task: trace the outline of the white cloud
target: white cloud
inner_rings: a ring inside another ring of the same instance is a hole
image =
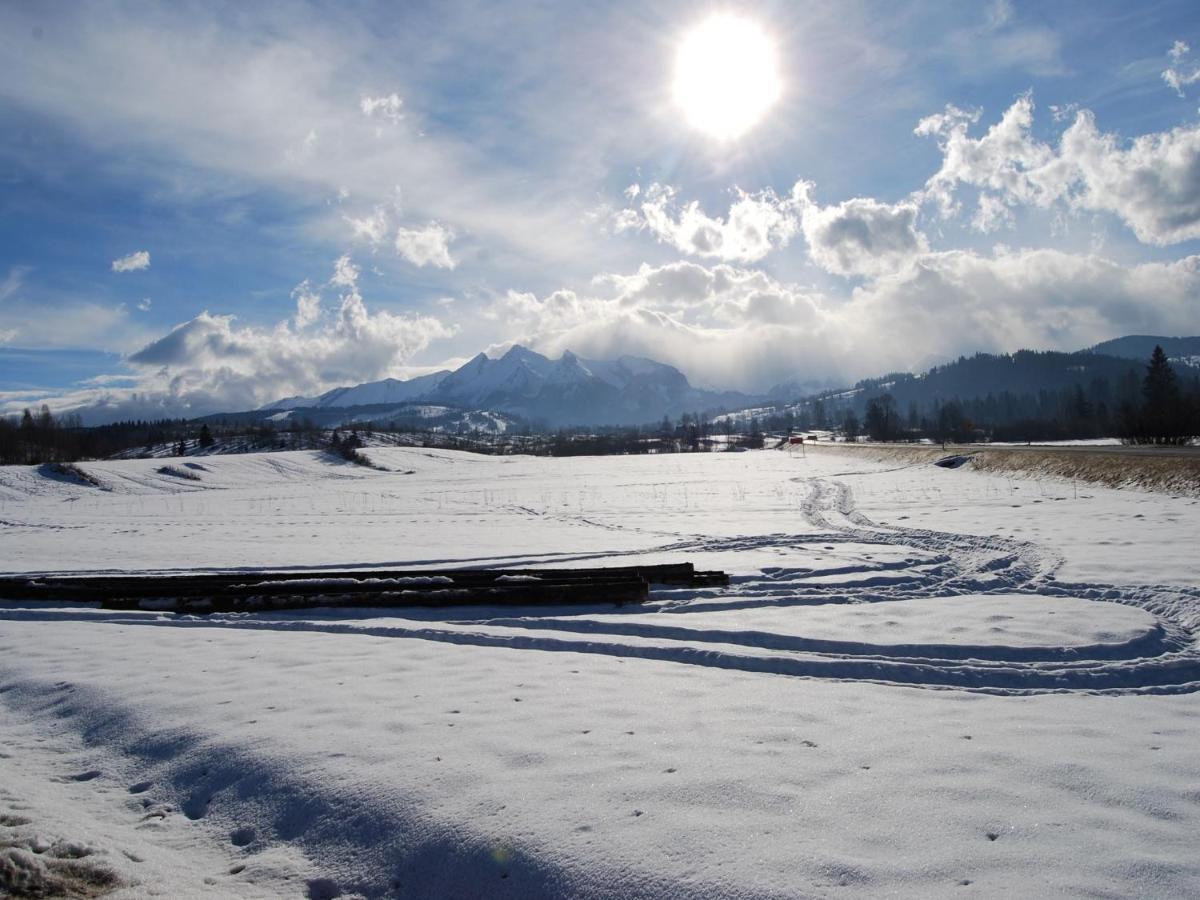
[[[135,271],[144,270],[150,267],[150,255],[148,251],[137,251],[113,261],[111,265],[112,271],[120,273]]]
[[[320,316],[320,308],[321,298],[319,292],[313,290],[309,280],[304,280],[293,290],[292,296],[296,301],[296,313],[293,320],[296,329],[303,329],[315,322]]]
[[[1029,205],[1044,208],[1060,205],[1072,210],[1113,213],[1125,222],[1142,243],[1166,245],[1200,237],[1200,125],[1182,126],[1171,131],[1143,135],[1126,144],[1115,135],[1099,132],[1091,111],[1079,110],[1056,148],[1031,136],[1034,102],[1025,94],[980,138],[969,137],[968,129],[979,117],[953,107],[920,121],[915,133],[936,136],[943,156],[940,169],[926,184],[925,197],[937,202],[946,217],[958,212],[957,189],[964,184],[990,192],[975,219],[977,226],[1002,225],[1008,220],[999,206]]]
[[[824,207],[814,204],[805,207],[802,220],[810,257],[826,271],[843,276],[876,276],[902,268],[928,249],[928,240],[915,224],[919,208],[915,202],[888,204],[869,198],[855,198],[836,205]]]
[[[1187,43],[1177,39],[1168,53],[1172,64],[1162,72],[1162,77],[1165,82],[1181,98],[1185,96],[1184,88],[1200,81],[1200,64],[1193,63],[1185,64],[1191,49]]]
[[[1015,348],[1078,349],[1123,333],[1184,333],[1194,326],[1196,296],[1200,294],[1200,256],[1175,262],[1124,266],[1103,257],[1048,250],[1000,250],[988,256],[968,251],[923,252],[906,267],[880,275],[853,290],[848,298],[831,296],[780,281],[763,272],[724,264],[708,265],[684,261],[598,277],[588,293],[560,289],[544,296],[512,291],[496,301],[489,315],[510,327],[505,343],[520,342],[555,355],[566,348],[595,358],[632,352],[676,365],[699,384],[756,390],[791,377],[852,379],[891,370],[918,369],[971,351],[1006,352]]]
[[[978,207],[970,225],[979,232],[988,233],[1003,228],[1011,229],[1015,227],[1015,218],[1011,209],[1000,196],[986,192],[981,192],[979,196]]]
[[[360,101],[360,108],[363,114],[368,117],[378,116],[393,121],[398,121],[403,118],[402,107],[404,102],[396,92],[386,96],[372,97],[364,96]]]
[[[416,266],[428,265],[439,268],[454,269],[457,262],[450,255],[449,244],[455,235],[452,230],[436,222],[431,222],[424,227],[411,229],[402,227],[397,230],[395,237],[395,247],[400,256]]]
[[[1099,133],[1091,112],[1082,111],[1063,136],[1060,158],[1071,163],[1079,174],[1082,189],[1074,199],[1075,205],[1091,211],[1109,211],[1123,219],[1142,242],[1160,246],[1200,238],[1200,126],[1180,127],[1168,132],[1139,136],[1124,150],[1115,135]]]
[[[725,219],[708,216],[696,201],[679,206],[676,189],[655,182],[643,190],[634,185],[624,191],[627,198],[641,202],[619,211],[610,218],[615,231],[644,230],[688,255],[731,262],[757,262],[777,248],[785,247],[797,233],[803,232],[813,261],[828,272],[848,277],[871,276],[896,269],[929,247],[926,238],[916,227],[918,204],[910,200],[891,205],[869,198],[855,198],[836,205],[822,207],[812,199],[813,184],[799,180],[784,198],[769,190],[753,194],[739,191]]]
[[[921,367],[937,360],[973,351],[1006,352],[1016,348],[1078,349],[1122,333],[1185,333],[1194,319],[1194,297],[1200,288],[1200,257],[1189,257],[1174,263],[1149,263],[1128,267],[1095,255],[1070,254],[1052,250],[1000,251],[989,257],[962,250],[928,254],[914,269],[883,278],[854,292],[851,302],[841,313],[848,329],[857,333],[855,343],[877,369]]]
[[[978,139],[968,137],[968,130],[980,117],[979,111],[965,111],[948,104],[944,112],[921,119],[914,131],[917,135],[936,137],[943,156],[941,167],[926,183],[926,196],[936,201],[946,216],[958,211],[954,193],[959,183],[989,189],[1023,204],[1046,205],[1062,196],[1066,187],[1066,173],[1052,170],[1056,155],[1050,146],[1036,141],[1030,135],[1034,108],[1032,97],[1027,94],[1017,99],[997,123]]]
[[[349,254],[344,254],[335,261],[334,268],[334,273],[329,282],[330,285],[341,287],[353,290],[357,289],[357,283],[360,273],[359,267],[354,264]]]
[[[146,297],[137,303],[137,308],[141,311],[149,311],[152,305],[152,301],[150,297]]]
[[[450,255],[449,244],[456,237],[452,229],[434,220],[422,226],[416,227],[399,226],[394,234],[393,245],[400,257],[417,266],[432,266],[437,268],[452,269],[456,267],[456,260]],[[379,246],[386,240],[392,226],[392,211],[398,216],[401,211],[399,188],[396,188],[392,203],[377,205],[369,215],[360,218],[345,216],[352,229],[352,235],[355,240],[364,240],[372,246]]]
[[[297,311],[294,319],[270,327],[240,326],[234,316],[203,312],[128,356],[127,362],[137,370],[132,386],[99,385],[54,401],[55,408],[92,407],[86,414],[90,420],[109,419],[131,412],[162,415],[189,415],[254,408],[285,396],[318,393],[333,386],[378,379],[403,371],[405,363],[432,341],[453,335],[454,329],[435,317],[369,311],[357,287],[358,269],[346,255],[335,262],[335,272],[326,287],[336,293],[336,306],[321,325],[321,292],[306,281],[296,288]]]
[[[386,239],[390,224],[388,214],[384,206],[377,206],[370,215],[359,218],[344,216],[345,220],[351,226],[353,240],[365,240],[373,245],[379,245]]]
[[[643,190],[636,184],[625,190],[626,199],[637,204],[617,212],[611,220],[615,231],[647,230],[659,240],[683,252],[704,258],[743,262],[759,261],[773,250],[787,245],[798,229],[798,196],[780,198],[770,189],[752,195],[739,190],[726,218],[707,216],[696,200],[681,207],[676,201],[677,191],[670,186],[654,183]]]

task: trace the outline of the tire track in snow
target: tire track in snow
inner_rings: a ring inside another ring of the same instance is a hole
[[[311,616],[280,614],[267,618],[238,615],[169,618],[132,614],[78,613],[94,621],[162,627],[192,627],[314,632],[498,647],[522,651],[593,653],[768,674],[1014,695],[1075,691],[1106,693],[1179,693],[1200,690],[1200,657],[1194,632],[1200,624],[1200,590],[1057,582],[1055,575],[1063,558],[1047,548],[1012,538],[951,533],[876,523],[856,508],[851,490],[843,482],[805,477],[807,493],[800,510],[806,522],[819,531],[722,538],[690,537],[651,549],[607,554],[613,556],[677,552],[733,552],[779,548],[874,546],[910,551],[897,560],[866,561],[832,568],[765,568],[760,575],[736,577],[731,588],[663,591],[668,599],[658,607],[661,623],[587,620],[587,610],[574,615],[513,616],[511,609],[469,619],[459,611],[434,625],[315,620]],[[892,644],[814,639],[765,631],[725,631],[703,627],[703,613],[777,606],[873,603],[993,593],[1014,593],[1121,603],[1145,610],[1157,619],[1157,626],[1130,641],[1077,646],[1012,647],[1003,645],[927,643]],[[39,614],[16,610],[0,612],[0,618],[29,618]],[[73,614],[60,611],[40,614],[59,618]]]

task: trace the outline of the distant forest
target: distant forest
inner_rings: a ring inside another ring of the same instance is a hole
[[[754,425],[768,431],[783,429],[833,429],[882,441],[929,439],[940,441],[1032,441],[1118,437],[1130,442],[1180,444],[1200,434],[1200,369],[1171,365],[1159,347],[1145,363],[1088,352],[1069,353],[1022,351],[1009,355],[976,354],[919,374],[899,373],[860,381],[850,391],[825,392],[778,413],[760,417]]]

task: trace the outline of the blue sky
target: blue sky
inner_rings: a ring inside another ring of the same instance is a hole
[[[282,396],[429,370],[519,342],[554,355],[569,347],[585,357],[634,353],[676,364],[699,384],[755,390],[786,379],[835,382],[982,350],[1080,347],[1124,333],[1195,333],[1200,322],[1200,30],[1193,3],[1013,3],[489,4],[4,4],[0,13],[0,410],[46,400],[57,408],[94,407],[93,417],[191,414],[256,406]],[[679,45],[710,15],[732,15],[764,34],[776,55],[781,97],[736,140],[718,140],[695,128],[671,90]]]

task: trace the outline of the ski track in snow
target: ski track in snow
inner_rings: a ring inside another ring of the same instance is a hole
[[[620,561],[623,556],[685,557],[690,554],[820,546],[892,547],[911,552],[899,559],[822,569],[764,567],[760,576],[741,576],[728,589],[657,590],[660,623],[591,620],[583,616],[560,617],[500,615],[446,627],[319,620],[304,612],[263,615],[228,614],[203,617],[148,617],[142,613],[85,614],[86,620],[170,628],[191,627],[354,634],[536,651],[600,654],[768,674],[1019,695],[1051,692],[1182,693],[1200,690],[1200,647],[1196,635],[1200,590],[1062,582],[1055,578],[1062,557],[1047,548],[1011,538],[957,534],[875,523],[857,509],[850,487],[836,478],[792,478],[808,491],[801,510],[805,522],[821,531],[728,538],[694,536],[647,550],[549,557],[553,563]],[[768,607],[875,603],[988,594],[1022,594],[1070,597],[1130,605],[1149,612],[1157,622],[1148,632],[1124,643],[1035,648],[999,645],[891,644],[811,639],[754,630],[715,630],[705,627],[703,614]],[[583,515],[512,506],[513,513],[644,535],[663,535],[663,531],[602,522]],[[3,617],[65,619],[71,612],[0,611]],[[304,470],[267,458],[262,462],[281,475],[295,476]]]

